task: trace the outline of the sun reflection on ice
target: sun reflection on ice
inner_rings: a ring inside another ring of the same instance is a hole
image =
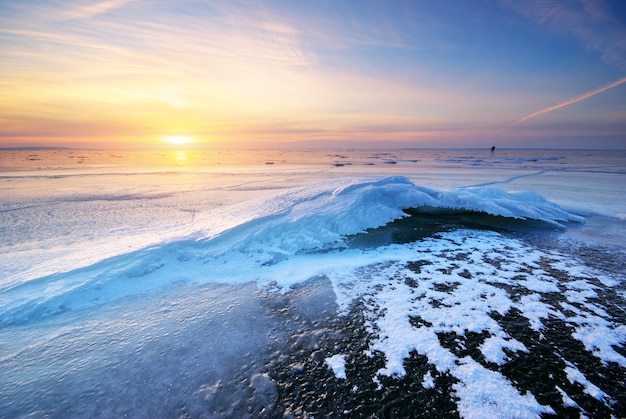
[[[183,150],[177,150],[175,153],[175,159],[177,163],[177,164],[181,165],[186,163],[188,159],[187,151]]]

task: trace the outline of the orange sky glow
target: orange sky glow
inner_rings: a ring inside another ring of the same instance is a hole
[[[0,147],[33,146],[58,146],[116,148],[160,147],[166,137],[182,136],[192,138],[196,147],[429,147],[484,147],[496,143],[504,146],[603,147],[624,148],[626,127],[626,46],[605,36],[605,30],[626,36],[622,12],[610,2],[598,2],[592,15],[574,4],[553,9],[538,0],[495,2],[479,10],[459,1],[441,7],[429,2],[410,2],[401,6],[382,2],[322,2],[314,6],[279,2],[148,2],[140,0],[35,1],[0,4]]]

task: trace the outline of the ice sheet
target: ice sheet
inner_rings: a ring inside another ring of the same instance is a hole
[[[510,374],[509,366],[523,358],[554,367],[554,390],[565,406],[586,406],[575,382],[592,398],[610,404],[612,389],[598,372],[626,366],[623,350],[626,328],[615,314],[624,299],[622,266],[605,257],[623,248],[624,166],[605,156],[560,154],[546,151],[493,156],[474,153],[400,151],[392,152],[301,153],[298,158],[312,158],[314,163],[285,164],[293,155],[261,154],[255,166],[220,168],[199,166],[163,171],[135,170],[130,174],[96,165],[86,169],[57,168],[36,173],[20,168],[2,176],[0,268],[0,330],[5,376],[11,376],[2,391],[16,404],[21,384],[56,379],[65,364],[91,365],[89,348],[96,348],[100,365],[113,366],[121,354],[132,372],[178,383],[169,390],[153,388],[158,399],[168,393],[193,394],[200,404],[224,393],[211,363],[230,369],[242,357],[202,359],[217,349],[195,336],[218,334],[221,323],[235,342],[229,354],[267,346],[267,334],[248,341],[237,331],[282,330],[267,313],[283,312],[278,297],[266,312],[251,299],[233,297],[269,288],[285,293],[312,278],[324,278],[334,290],[341,317],[357,302],[362,302],[371,338],[366,352],[385,354],[377,377],[404,377],[406,357],[415,350],[433,366],[421,380],[424,389],[432,389],[444,373],[454,378],[459,413],[468,416],[532,417],[555,410],[525,387],[533,384]],[[406,208],[420,209],[412,215],[442,213],[462,218],[482,211],[509,220],[541,219],[544,223],[534,240],[509,233],[461,228],[443,229],[412,243],[354,247],[348,238],[407,216]],[[180,369],[193,376],[193,364],[216,380],[203,383],[178,377],[173,369],[151,368],[170,350],[185,365]],[[334,375],[351,387],[350,355],[333,351],[324,359]],[[78,367],[68,375],[91,384],[116,387],[128,382],[123,373],[83,378]],[[259,399],[276,397],[274,383],[257,369],[252,388]],[[582,254],[567,239],[581,239],[592,249],[607,236],[612,247]],[[210,297],[213,287],[230,289],[212,306],[192,298],[196,292]],[[535,352],[548,344],[564,352],[564,359],[540,357]],[[134,350],[149,355],[144,361],[128,361]],[[45,374],[49,351],[56,353],[52,368]],[[75,400],[92,397],[73,388]],[[148,314],[146,304],[164,304]],[[187,351],[185,342],[193,342],[198,351]],[[564,233],[556,239],[548,233],[555,229]],[[553,337],[566,329],[562,342]],[[524,325],[522,333],[510,325]],[[142,314],[151,326],[142,326]],[[34,360],[25,368],[24,359]]]
[[[425,207],[430,212],[437,209],[470,212],[476,211],[516,219],[533,219],[559,226],[562,221],[582,222],[582,218],[566,211],[534,194],[510,194],[493,188],[443,192],[415,185],[406,178],[397,176],[382,179],[340,178],[294,189],[267,199],[239,206],[221,213],[220,222],[223,229],[237,221],[248,221],[218,234],[212,219],[182,240],[174,240],[166,234],[161,244],[101,261],[81,269],[72,269],[73,259],[59,261],[56,272],[64,272],[26,281],[18,275],[6,278],[2,285],[0,322],[21,322],[71,309],[80,309],[176,282],[213,280],[243,282],[253,279],[267,267],[302,253],[316,253],[347,248],[346,237],[406,216],[404,209]],[[211,265],[210,276],[203,273]]]

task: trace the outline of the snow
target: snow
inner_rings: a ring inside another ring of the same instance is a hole
[[[561,395],[563,399],[563,402],[565,406],[574,407],[578,407],[578,404],[568,396],[566,392],[564,392],[561,388],[557,386],[557,389]]]
[[[520,342],[510,337],[506,338],[501,336],[492,336],[487,338],[479,348],[487,361],[500,365],[504,363],[506,356],[503,350],[505,348],[511,351],[517,351],[528,352],[528,349]]]
[[[338,379],[346,380],[345,361],[345,355],[337,354],[330,357],[325,358],[325,362],[328,366],[333,372]]]
[[[540,405],[531,394],[522,395],[505,379],[501,375],[486,369],[470,358],[464,358],[460,360],[460,365],[454,369],[454,375],[462,381],[458,384],[453,385],[460,400],[458,407],[461,417],[472,418],[538,418],[542,413],[555,414],[552,408]]]
[[[376,336],[368,351],[380,351],[385,354],[387,364],[377,372],[381,375],[399,377],[405,374],[403,362],[413,350],[425,355],[439,372],[447,372],[461,381],[455,388],[461,400],[459,411],[468,417],[530,417],[552,412],[551,408],[539,405],[530,394],[522,395],[499,374],[480,365],[466,357],[460,357],[443,345],[439,337],[441,333],[456,335],[460,351],[466,349],[464,342],[470,332],[488,334],[479,348],[486,361],[499,365],[507,362],[507,352],[529,352],[525,345],[508,335],[494,319],[492,312],[503,314],[512,309],[518,310],[534,330],[542,331],[543,321],[551,316],[563,319],[575,330],[573,337],[580,340],[593,354],[603,360],[625,366],[626,359],[612,348],[624,344],[626,326],[606,321],[604,312],[577,309],[572,303],[587,301],[589,289],[595,288],[592,281],[603,274],[596,272],[593,277],[576,277],[580,272],[576,269],[566,273],[572,280],[570,289],[562,296],[571,303],[554,304],[543,299],[542,294],[554,293],[553,286],[537,286],[543,275],[528,281],[519,279],[520,272],[529,272],[529,267],[537,267],[548,259],[563,268],[562,257],[554,252],[543,253],[516,240],[496,233],[474,232],[467,230],[457,230],[414,244],[414,255],[409,258],[392,248],[393,258],[384,263],[372,264],[358,270],[351,276],[331,277],[335,284],[338,301],[350,301],[349,295],[363,295],[370,313],[369,328]],[[498,285],[519,286],[525,283],[532,284],[526,289],[531,292],[515,301]],[[487,261],[479,261],[482,253],[507,255],[507,262],[496,268]],[[472,277],[439,274],[439,270],[453,264],[456,271],[471,270]],[[420,273],[407,269],[407,263],[415,259],[415,254],[428,263],[420,264]],[[591,395],[598,396],[597,390],[579,376],[569,375],[586,385]],[[410,321],[412,316],[419,316],[418,326]],[[412,279],[417,288],[407,285],[407,278]],[[507,276],[508,271],[517,273]],[[578,313],[572,317],[568,312]]]
[[[591,396],[599,400],[606,399],[610,399],[604,392],[586,378],[584,374],[575,367],[571,365],[565,367],[565,371],[571,383],[579,383],[584,387],[584,391]]]
[[[556,310],[551,306],[544,303],[540,294],[534,293],[535,294],[525,295],[520,298],[519,306],[525,307],[525,316],[528,320],[532,329],[538,332],[542,331],[543,325],[542,320],[550,317],[551,316],[558,317]]]
[[[27,368],[30,381],[47,368],[48,351],[55,353],[54,366],[63,369],[74,347],[87,354],[91,338],[99,350],[92,356],[100,366],[112,365],[119,353],[148,353],[147,365],[159,365],[165,347],[179,353],[187,373],[193,376],[192,362],[211,370],[212,383],[202,383],[202,397],[212,397],[220,376],[210,368],[231,368],[236,352],[249,353],[266,344],[266,338],[253,332],[277,327],[263,322],[263,311],[244,295],[271,286],[285,292],[292,286],[316,277],[328,278],[336,297],[337,315],[344,315],[354,301],[364,301],[368,330],[375,333],[366,352],[381,351],[386,358],[378,376],[405,376],[404,362],[412,350],[424,355],[436,371],[454,376],[459,413],[465,417],[532,417],[554,412],[514,386],[498,369],[517,354],[530,350],[506,331],[496,318],[515,311],[536,333],[544,331],[547,319],[559,319],[574,331],[572,335],[600,360],[626,366],[626,358],[613,348],[625,345],[626,329],[596,300],[602,288],[621,285],[621,276],[584,265],[570,254],[544,249],[502,233],[461,229],[446,231],[410,244],[383,244],[366,248],[351,247],[348,237],[407,216],[406,209],[470,216],[476,211],[515,220],[537,220],[568,235],[572,224],[587,232],[581,213],[615,217],[617,228],[623,228],[623,191],[595,187],[599,174],[566,170],[565,157],[548,155],[544,158],[516,157],[491,160],[473,157],[452,158],[402,176],[417,159],[394,159],[398,164],[385,166],[385,177],[371,177],[370,169],[344,176],[343,167],[320,175],[320,168],[303,167],[287,170],[277,164],[244,174],[192,172],[183,192],[169,175],[154,175],[160,180],[170,179],[165,191],[143,182],[147,175],[139,174],[126,184],[126,175],[100,174],[96,177],[44,178],[55,187],[29,194],[13,184],[39,184],[19,176],[0,179],[9,193],[1,208],[3,242],[0,246],[0,345],[4,361],[16,371],[6,386],[19,387],[21,368]],[[570,363],[566,375],[598,400],[609,397]],[[324,361],[338,379],[347,380],[345,354],[335,354]],[[209,369],[200,350],[188,352],[181,342],[189,342],[215,353],[230,347]],[[258,391],[270,397],[275,390],[267,375],[260,373],[253,377]],[[486,365],[466,355],[470,339],[481,339],[476,346]],[[86,193],[95,183],[115,178],[114,186]],[[30,354],[41,363],[19,367],[22,354]],[[197,312],[175,301],[196,304],[210,317],[205,321]],[[434,388],[435,381],[429,370],[422,382],[424,388]],[[156,348],[154,332],[168,331]],[[194,299],[194,292],[201,290],[210,300]],[[577,403],[562,391],[564,402],[572,406]],[[441,336],[453,337],[454,344],[443,345]],[[176,295],[171,305],[160,297]],[[560,186],[577,184],[582,192]],[[158,370],[148,368],[148,376],[159,376]],[[87,381],[94,387],[99,384],[94,376]],[[409,263],[423,261],[418,271]],[[552,183],[538,182],[549,175]],[[215,338],[214,344],[199,337]]]
[[[422,385],[425,389],[431,389],[435,387],[434,379],[433,378],[429,370],[425,375],[423,380]]]

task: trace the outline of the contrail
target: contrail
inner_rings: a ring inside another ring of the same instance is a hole
[[[618,86],[626,82],[626,77],[624,77],[614,82],[599,88],[576,97],[560,103],[551,107],[546,108],[533,113],[526,116],[511,124],[511,127],[517,125],[530,119],[550,112],[582,101],[603,92]]]

